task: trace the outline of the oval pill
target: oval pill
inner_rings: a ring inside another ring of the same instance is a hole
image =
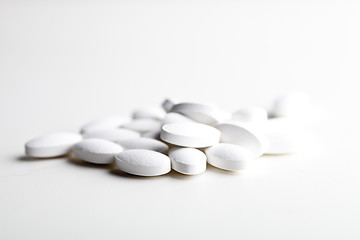
[[[208,147],[214,145],[218,143],[220,139],[220,132],[215,128],[204,124],[187,122],[177,123],[167,124],[162,127],[162,131],[160,136],[163,141],[179,146],[188,147],[199,148]]]
[[[219,124],[215,127],[221,132],[221,137],[220,142],[225,143],[229,143],[241,146],[245,148],[251,152],[255,156],[253,157],[258,157],[263,154],[264,149],[264,140],[262,135],[254,129],[245,125],[246,124],[237,123],[231,122],[233,123],[227,123]]]
[[[268,123],[264,126],[264,135],[266,143],[264,153],[267,154],[282,154],[293,153],[297,151],[300,145],[302,138],[302,134],[303,130],[301,125],[300,127],[299,124],[289,119],[285,118],[272,118],[274,119],[269,119]]]
[[[158,120],[152,119],[136,119],[132,121],[122,125],[121,128],[128,129],[139,132],[140,133],[145,133],[151,131],[159,130],[161,128],[161,124]]]
[[[169,149],[168,145],[160,141],[154,139],[142,137],[141,138],[137,138],[125,140],[120,140],[116,142],[118,144],[124,148],[125,149],[146,149],[156,151],[162,153],[167,153]]]
[[[181,122],[194,122],[194,121],[187,117],[181,114],[173,112],[167,114],[166,115],[162,120],[161,124],[164,125],[172,123]]]
[[[143,108],[135,110],[132,115],[133,119],[139,119],[148,118],[153,119],[160,120],[165,116],[165,112],[163,109],[155,107],[149,107],[147,108]]]
[[[175,101],[172,99],[167,98],[167,99],[164,100],[161,105],[163,109],[167,112],[170,112],[172,108],[175,104]]]
[[[296,92],[294,93],[290,93],[280,96],[274,101],[271,113],[273,117],[304,117],[309,110],[310,106],[310,98],[307,94],[300,92]]]
[[[215,167],[226,170],[232,171],[245,169],[249,163],[253,158],[252,153],[245,148],[237,145],[225,143],[220,143],[206,149],[205,152],[208,159],[208,163]]]
[[[82,136],[80,134],[69,132],[55,132],[38,137],[26,142],[25,147],[25,154],[31,157],[42,158],[55,157],[64,155],[70,152],[73,145],[78,142],[82,140]]]
[[[160,140],[160,137],[161,129],[156,129],[158,130],[154,130],[146,132],[142,134],[142,137],[146,138],[157,139],[155,140]]]
[[[223,121],[230,118],[230,114],[227,112],[222,110],[215,106],[209,104],[191,103],[180,103],[175,105],[174,105],[171,111],[174,112],[180,113],[185,115],[191,119],[197,122],[206,124],[210,125],[214,125]]]
[[[203,173],[206,169],[207,159],[205,154],[201,151],[197,149],[193,148],[187,148],[173,147],[169,152],[168,156],[170,156],[172,169],[173,169],[178,172],[187,175],[195,175]]]
[[[83,133],[87,133],[91,131],[95,131],[99,130],[110,129],[118,128],[121,125],[129,121],[129,119],[121,116],[107,116],[109,117],[104,117],[93,121],[86,124],[82,127],[81,126],[80,132]]]
[[[88,132],[83,134],[84,138],[98,138],[105,139],[111,141],[125,140],[126,139],[136,138],[140,137],[140,134],[138,132],[126,129],[116,128],[114,129],[106,129]]]
[[[262,108],[258,107],[244,107],[236,111],[232,114],[232,119],[237,121],[244,122],[266,122],[268,119],[268,115],[266,110]]]
[[[126,150],[120,153],[115,156],[115,160],[117,168],[127,173],[140,176],[156,176],[165,174],[171,171],[171,162],[169,157],[161,153],[155,151],[142,149],[132,149],[130,150]]]
[[[92,163],[101,164],[108,164],[113,162],[115,158],[114,158],[116,154],[122,152],[123,148],[119,145],[113,142],[103,139],[98,139],[92,138],[94,139],[86,139],[78,143],[73,146],[73,153],[75,157],[84,161]]]

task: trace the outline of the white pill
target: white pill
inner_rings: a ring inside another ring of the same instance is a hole
[[[170,112],[173,106],[176,104],[174,100],[172,99],[166,98],[168,99],[165,99],[162,103],[162,107],[166,112]]]
[[[188,147],[199,148],[208,147],[214,145],[218,143],[220,138],[220,132],[215,128],[204,124],[187,122],[177,123],[167,124],[162,127],[162,131],[160,136],[163,141],[179,146]]]
[[[244,122],[266,122],[268,119],[267,111],[265,109],[258,107],[244,107],[236,111],[232,114],[232,119],[237,121]]]
[[[194,122],[194,121],[187,117],[181,114],[173,112],[171,112],[167,114],[166,115],[163,119],[161,123],[162,125],[171,124],[169,123],[184,122]]]
[[[214,125],[223,121],[230,118],[230,114],[227,112],[222,110],[215,106],[207,104],[193,103],[181,103],[174,105],[172,109],[170,110],[173,112],[177,112],[185,115],[193,120],[197,122],[206,124],[210,125]]]
[[[139,132],[140,133],[145,133],[151,131],[159,130],[161,128],[161,124],[158,120],[150,119],[136,119],[132,121],[121,126],[123,128],[128,129]]]
[[[84,138],[98,138],[105,139],[111,141],[123,140],[140,137],[140,134],[137,132],[131,130],[118,128],[114,128],[116,129],[108,129],[93,131],[88,132],[84,134],[83,133]]]
[[[283,118],[274,118],[269,120],[265,126],[264,133],[266,143],[264,152],[267,154],[283,154],[292,153],[297,151],[301,143],[303,136],[303,130],[302,126],[295,122],[289,119]]]
[[[203,173],[206,169],[207,159],[205,154],[201,151],[197,149],[191,148],[185,148],[173,147],[169,152],[169,156],[171,160],[171,164],[173,169],[178,172],[183,174],[190,175],[195,175]]]
[[[100,130],[117,128],[121,125],[129,121],[129,119],[121,116],[109,116],[107,117],[101,118],[93,121],[84,125],[81,129],[80,132],[83,133],[87,133],[87,132]]]
[[[70,152],[73,145],[78,142],[82,140],[82,136],[80,134],[68,132],[57,132],[38,137],[33,139],[29,141],[25,144],[25,151],[28,156],[39,158],[44,158],[61,156],[66,154]]]
[[[142,137],[146,138],[157,139],[155,140],[160,140],[160,137],[161,129],[156,129],[158,130],[154,130],[147,132],[143,133],[142,136]]]
[[[220,142],[225,143],[229,143],[241,146],[245,148],[251,152],[255,156],[253,157],[258,157],[263,154],[264,150],[264,140],[262,135],[260,131],[248,124],[237,123],[233,122],[232,123],[227,123],[219,124],[215,127],[221,132],[221,137]]]
[[[73,146],[73,152],[75,157],[90,163],[103,164],[108,164],[113,162],[115,158],[114,158],[116,154],[122,152],[123,148],[119,145],[113,142],[103,139],[98,139],[92,138],[94,139],[86,139],[78,143]]]
[[[160,120],[165,117],[165,112],[163,109],[156,107],[146,107],[148,108],[143,108],[135,110],[132,115],[133,119],[139,119],[148,118],[153,119]]]
[[[155,151],[163,153],[167,153],[169,149],[168,145],[160,141],[154,139],[141,137],[143,138],[137,138],[125,140],[120,140],[115,143],[117,143],[125,149],[146,149]]]
[[[253,158],[252,153],[245,148],[237,145],[225,143],[221,143],[206,149],[205,152],[208,159],[208,163],[215,167],[223,169],[232,171],[245,169],[250,162]]]
[[[308,95],[304,93],[298,92],[294,93],[290,93],[279,97],[274,101],[273,107],[271,111],[271,115],[274,117],[295,117],[299,116],[306,115],[309,110],[310,106],[310,99]]]
[[[145,176],[156,176],[165,174],[171,171],[171,162],[169,157],[161,153],[155,151],[142,149],[132,149],[130,150],[126,150],[116,155],[115,158],[117,168],[123,171],[134,175]]]

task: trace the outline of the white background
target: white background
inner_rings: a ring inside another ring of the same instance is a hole
[[[360,184],[358,83],[360,75],[360,6],[358,1],[111,1],[0,1],[0,239],[257,239],[360,239]],[[276,96],[287,91],[306,91],[311,97],[319,113],[309,117],[314,120],[302,151],[296,154],[283,156],[266,156],[255,160],[252,168],[241,173],[230,173],[209,167],[207,173],[194,177],[186,177],[173,172],[165,176],[150,178],[135,177],[69,159],[32,160],[24,157],[23,142],[43,133],[59,130],[77,131],[82,124],[96,117],[115,114],[129,115],[134,108],[159,104],[167,96],[182,100],[211,102],[231,111],[248,104],[269,107]]]

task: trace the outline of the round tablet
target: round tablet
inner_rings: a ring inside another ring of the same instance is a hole
[[[147,108],[143,108],[135,110],[132,115],[133,119],[137,119],[148,118],[153,119],[160,120],[165,116],[165,112],[163,109],[155,107],[149,107]]]
[[[105,139],[111,141],[123,140],[140,137],[140,134],[137,132],[131,130],[118,128],[113,128],[115,129],[106,129],[88,132],[83,134],[84,138],[98,138]]]
[[[208,147],[214,145],[218,143],[220,138],[220,132],[215,128],[204,124],[187,122],[177,123],[167,124],[162,127],[162,131],[160,136],[163,141],[179,146],[188,147],[199,148]]]
[[[201,151],[197,149],[191,148],[185,148],[173,147],[169,152],[168,156],[170,157],[172,165],[172,169],[180,173],[188,175],[195,175],[203,173],[206,169],[207,159],[205,154]]]
[[[124,148],[125,149],[146,149],[155,151],[163,153],[167,153],[169,148],[166,144],[160,141],[154,139],[142,137],[141,138],[137,138],[124,140],[120,140],[116,142],[118,144]]]
[[[129,121],[129,119],[121,116],[109,116],[107,117],[101,118],[93,121],[84,125],[81,129],[80,132],[82,133],[86,133],[92,131],[102,130],[107,129],[112,129],[117,128],[121,125]]]
[[[151,131],[159,130],[161,128],[161,124],[158,120],[152,119],[136,119],[132,121],[122,125],[121,128],[129,129],[135,131],[140,132],[138,133],[143,133]]]
[[[33,157],[40,158],[44,158],[61,156],[66,154],[70,152],[73,145],[78,142],[81,141],[82,137],[80,134],[69,132],[57,132],[38,137],[33,139],[29,141],[25,144],[25,149],[26,155]]]
[[[155,151],[142,149],[132,149],[130,150],[126,150],[120,153],[115,156],[115,160],[117,168],[127,173],[140,176],[156,176],[165,174],[171,171],[171,163],[169,157],[161,153]]]
[[[215,145],[206,149],[205,152],[208,159],[208,163],[215,167],[226,170],[234,171],[235,170],[241,170],[245,168],[253,158],[252,153],[245,148],[237,145],[224,143],[219,144]]]
[[[210,125],[214,125],[223,121],[230,118],[230,114],[229,113],[222,110],[215,106],[207,104],[193,103],[181,103],[174,105],[171,110],[173,112],[177,112],[185,115],[197,122],[206,124]]]
[[[244,107],[236,111],[232,114],[232,119],[237,121],[244,122],[266,122],[268,119],[267,111],[265,109],[258,107]]]
[[[221,132],[221,137],[220,142],[225,143],[229,143],[241,146],[245,148],[251,152],[255,156],[253,157],[258,157],[262,155],[264,150],[263,148],[264,143],[263,136],[254,129],[253,129],[247,125],[239,123],[222,123],[224,124],[219,124],[215,127]]]
[[[194,122],[194,121],[187,117],[181,114],[173,112],[167,114],[166,115],[162,120],[161,124],[164,125],[172,123],[181,122]]]
[[[75,157],[90,163],[103,164],[108,164],[114,162],[114,156],[119,153],[124,149],[119,145],[113,142],[106,140],[102,139],[98,139],[92,138],[94,139],[86,139],[78,143],[73,146],[73,153]]]

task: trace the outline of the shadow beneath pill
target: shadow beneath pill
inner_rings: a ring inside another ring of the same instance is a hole
[[[67,162],[75,166],[88,168],[101,169],[113,169],[115,167],[113,163],[109,164],[98,164],[86,162],[82,160],[76,158],[72,156],[70,156],[67,158]]]
[[[160,177],[162,176],[139,176],[130,174],[122,171],[118,169],[111,169],[110,171],[109,169],[109,174],[110,174],[117,177],[122,177],[130,179],[134,179],[145,180],[151,178],[155,178]]]
[[[241,175],[242,173],[242,171],[230,171],[217,168],[209,164],[207,164],[207,168],[206,171],[213,172],[226,175]]]
[[[296,155],[296,153],[294,152],[290,152],[288,153],[267,153],[263,154],[260,158],[269,157],[274,157],[285,156],[289,156]]]
[[[175,179],[184,180],[191,180],[198,177],[203,174],[195,175],[188,175],[182,174],[172,169],[168,174],[164,175],[165,176]]]
[[[39,158],[31,157],[23,155],[21,156],[19,156],[15,158],[17,161],[26,162],[35,162],[51,160],[63,160],[67,158],[68,156],[69,155],[64,155],[56,157],[44,158]]]

